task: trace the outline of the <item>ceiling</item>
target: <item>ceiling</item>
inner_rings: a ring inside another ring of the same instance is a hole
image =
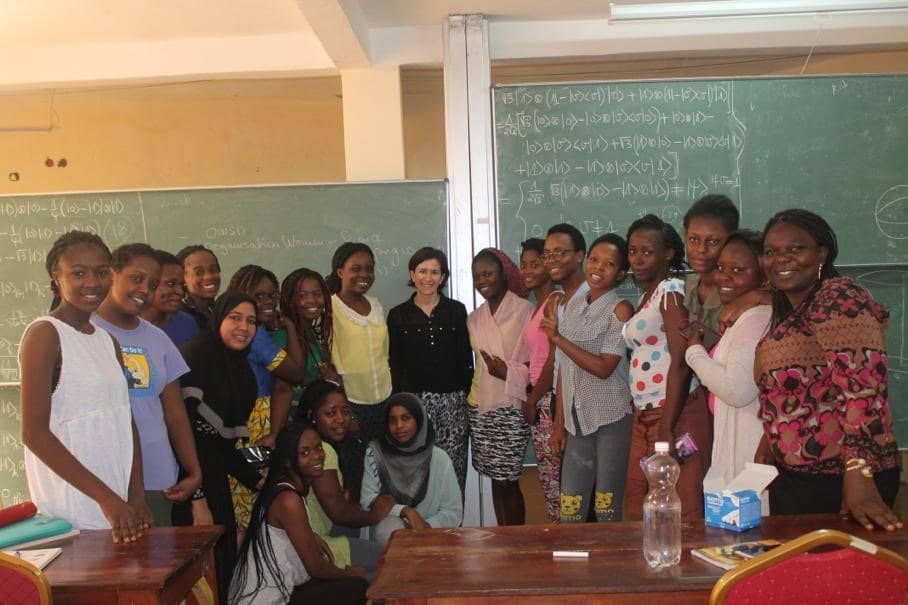
[[[495,61],[722,52],[833,48],[904,47],[908,42],[908,10],[712,19],[610,23],[608,1],[593,0],[153,0],[0,0],[0,89],[41,89],[139,81],[181,81],[204,78],[295,77],[339,74],[340,70],[374,66],[423,65],[441,66],[443,58],[443,23],[450,14],[484,14],[488,20],[490,57]]]

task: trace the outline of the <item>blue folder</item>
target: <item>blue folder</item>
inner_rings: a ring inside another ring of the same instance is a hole
[[[68,533],[72,531],[72,525],[64,519],[37,514],[31,518],[0,528],[0,549],[24,543]]]

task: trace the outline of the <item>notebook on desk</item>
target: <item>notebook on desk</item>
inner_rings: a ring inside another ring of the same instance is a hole
[[[17,557],[29,563],[42,571],[52,561],[61,554],[62,548],[49,548],[47,549],[21,550],[7,550],[1,551],[10,556]]]

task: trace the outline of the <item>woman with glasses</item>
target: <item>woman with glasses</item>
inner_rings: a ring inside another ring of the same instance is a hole
[[[770,331],[757,345],[754,372],[760,392],[760,412],[765,434],[757,453],[758,461],[776,464],[780,474],[770,486],[771,514],[837,513],[843,510],[868,529],[876,525],[891,531],[902,525],[892,510],[899,484],[899,455],[893,431],[893,418],[888,399],[888,361],[885,344],[888,311],[854,280],[840,275],[834,265],[837,254],[837,238],[826,221],[812,212],[795,209],[779,212],[769,220],[763,233],[761,265],[773,288],[773,307]]]
[[[560,286],[560,293],[556,292],[553,296],[561,296],[557,309],[558,321],[562,320],[567,303],[575,296],[585,296],[588,289],[583,270],[583,261],[586,251],[585,239],[579,230],[571,224],[559,223],[548,229],[541,258],[552,282]],[[556,401],[549,445],[551,453],[560,457],[565,450],[567,437],[563,414]]]
[[[282,319],[277,304],[279,295],[277,277],[270,271],[258,265],[247,265],[240,268],[231,278],[228,289],[239,291],[255,301],[257,310],[257,322],[262,328],[256,331],[247,359],[256,379],[256,401],[247,423],[250,438],[237,441],[237,447],[245,448],[251,445],[273,448],[276,435],[271,432],[272,392],[274,385],[274,375],[294,384],[302,380],[302,370],[300,346],[293,323]],[[231,486],[240,537],[248,523],[256,495],[231,477]],[[289,397],[289,391],[283,390],[283,395]],[[278,408],[289,409],[289,404]]]

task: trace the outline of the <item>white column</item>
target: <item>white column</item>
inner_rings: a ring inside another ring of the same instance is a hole
[[[465,303],[470,311],[474,295],[470,265],[473,254],[473,242],[471,196],[468,89],[467,85],[466,16],[449,16],[444,28],[444,89],[446,160],[448,183],[449,262],[451,269],[450,296]]]
[[[474,253],[489,246],[497,246],[498,240],[497,213],[495,204],[492,136],[493,130],[490,94],[491,86],[488,22],[482,15],[468,15],[466,19],[466,47],[470,158],[471,194]]]
[[[490,81],[487,21],[480,15],[448,17],[444,30],[444,82],[446,129],[446,156],[449,185],[449,244],[451,272],[451,296],[465,303],[469,309],[476,304],[475,293],[472,287],[471,260],[476,251],[498,242],[492,172]],[[477,474],[469,464],[468,471],[463,526],[497,525],[492,501],[490,480]]]
[[[341,71],[342,86],[346,176],[347,181],[401,180],[405,178],[405,172],[401,91],[399,66],[346,69]]]

